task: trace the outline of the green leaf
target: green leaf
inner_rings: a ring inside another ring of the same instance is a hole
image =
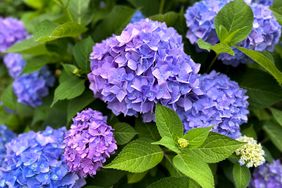
[[[275,65],[273,61],[273,58],[268,55],[264,54],[264,53],[240,47],[237,46],[236,48],[242,52],[257,63],[269,73],[276,79],[279,84],[282,84],[282,74]]]
[[[182,187],[185,188],[189,187],[189,179],[185,177],[167,177],[163,178],[153,183],[146,187],[149,188],[178,188]]]
[[[159,1],[155,0],[154,1],[150,0],[141,0],[143,1],[137,0],[128,0],[135,8],[140,9],[143,11],[141,12],[145,14],[143,15],[150,16],[156,14],[160,11],[159,10],[160,5]]]
[[[198,158],[184,154],[179,154],[173,158],[173,163],[178,170],[187,176],[195,181],[201,186],[204,188],[213,188],[214,186],[214,180],[212,172],[209,167],[208,164],[205,163]]]
[[[161,138],[162,139],[156,142],[151,143],[154,144],[155,144],[164,146],[172,151],[177,152],[175,153],[180,153],[180,151],[177,146],[175,142],[172,138],[165,136]]]
[[[200,48],[205,50],[210,51],[213,46],[213,45],[209,43],[204,41],[203,39],[199,39],[197,42],[197,43],[199,47]]]
[[[237,80],[240,85],[240,86],[246,89],[247,89],[247,94],[249,97],[248,102],[249,100],[250,106],[250,107],[257,110],[269,107],[278,102],[282,100],[282,89],[272,76],[263,71],[258,70],[254,69],[247,69],[247,71],[245,72],[241,72],[241,74],[236,75],[237,77],[236,82]]]
[[[133,139],[133,138],[137,133],[133,127],[126,123],[117,123],[113,125],[115,138],[117,142],[119,145],[123,145],[127,143]]]
[[[85,80],[80,79],[76,77],[73,77],[69,76],[67,80],[64,81],[56,88],[52,105],[51,106],[51,107],[57,102],[60,100],[71,99],[76,97],[82,94],[85,89],[85,85],[84,84]]]
[[[92,92],[88,90],[87,90],[80,96],[73,99],[69,101],[67,109],[67,120],[68,122],[73,118],[76,113],[80,111],[94,101],[95,99]]]
[[[13,87],[12,84],[10,85],[4,90],[2,94],[0,102],[1,101],[2,101],[4,105],[5,106],[12,110],[16,110],[16,104],[17,106],[16,99],[16,98],[13,91]]]
[[[230,55],[234,56],[234,52],[231,47],[224,43],[219,43],[211,47],[211,51],[212,50],[217,54],[226,53]]]
[[[232,175],[233,173],[233,178],[235,185],[236,188],[244,188],[248,187],[251,177],[251,174],[248,168],[244,166],[240,166],[239,164],[234,164],[233,166]]]
[[[161,138],[158,132],[156,125],[151,123],[143,123],[142,120],[138,119],[137,119],[135,123],[135,128],[138,133],[138,137],[141,138],[147,138],[152,140],[155,141],[159,140]]]
[[[173,11],[169,12],[168,12],[164,14],[160,14],[154,15],[150,17],[151,20],[155,20],[157,21],[164,22],[168,25],[166,26],[174,26],[178,20],[179,14],[175,12],[171,12]]]
[[[229,157],[235,150],[244,145],[244,143],[234,140],[226,136],[219,134],[211,132],[208,137],[203,144],[198,148],[189,148],[184,152],[189,155],[193,155],[194,157],[199,158],[204,161],[208,163],[216,163],[221,161]]]
[[[75,59],[75,61],[77,65],[82,71],[84,73],[88,73],[90,70],[90,66],[89,57],[93,47],[94,43],[91,37],[89,37],[79,42],[74,46],[73,51],[73,55]]]
[[[31,73],[40,69],[47,64],[52,63],[52,62],[54,58],[53,56],[53,58],[48,56],[41,55],[39,56],[33,56],[29,58],[24,59],[26,60],[26,64],[24,68],[23,73]]]
[[[45,20],[37,25],[35,29],[34,36],[35,41],[40,42],[46,42],[54,40],[61,38],[68,37],[76,37],[80,35],[82,33],[86,31],[86,28],[83,26],[77,23],[73,22],[66,22],[63,24],[59,25],[47,20]]]
[[[282,151],[282,127],[276,123],[271,121],[266,122],[263,126],[263,129],[268,135],[273,143],[280,151],[281,153]]]
[[[282,111],[279,110],[274,108],[270,108],[271,111],[274,118],[279,124],[280,125],[282,126]]]
[[[131,18],[134,13],[134,11],[133,9],[126,6],[115,6],[112,10],[105,18],[101,23],[96,26],[93,32],[92,36],[95,42],[96,41],[100,41],[114,34],[120,33],[129,22]]]
[[[231,46],[240,42],[246,38],[250,33],[252,31],[253,25],[253,21],[254,19],[252,9],[242,0],[236,0],[229,3],[222,8],[219,12],[215,18],[215,23],[214,23],[216,30],[216,32],[221,42],[224,43],[228,44]],[[228,38],[231,34],[232,38]]]
[[[30,38],[16,43],[7,50],[7,52],[12,53],[20,53],[35,54],[39,55],[40,54],[44,54],[48,53],[47,48],[46,50],[45,45],[35,41],[33,37]]]
[[[24,0],[25,4],[26,4],[31,7],[37,9],[42,9],[46,4],[46,0]]]
[[[70,21],[73,21],[79,24],[83,25],[87,25],[87,24],[91,19],[92,14],[91,13],[89,9],[90,4],[90,0],[69,0],[67,9],[68,9],[72,20]]]
[[[207,138],[212,127],[206,127],[204,128],[194,128],[188,131],[183,137],[184,138],[188,140],[189,144],[189,148],[196,148],[200,146],[204,143]]]
[[[147,140],[141,139],[143,140],[140,139],[133,141],[125,146],[115,159],[109,164],[103,167],[106,168],[111,168],[115,169],[122,170],[134,173],[139,173],[144,172],[154,167],[161,162],[161,161],[163,157],[163,153],[159,146],[153,145]]]
[[[176,112],[166,107],[162,106],[158,104],[156,108],[156,124],[159,132],[161,136],[162,137],[166,136],[172,138],[172,139],[176,139],[178,137],[182,137],[183,133],[184,132],[182,123]]]
[[[128,183],[128,184],[132,184],[136,183],[140,181],[145,177],[148,172],[146,170],[145,172],[139,173],[131,173],[127,175]]]

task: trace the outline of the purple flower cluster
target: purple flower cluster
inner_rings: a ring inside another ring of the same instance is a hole
[[[118,115],[122,113],[129,116],[136,116],[141,113],[145,122],[154,120],[153,110],[156,103],[170,104],[178,101],[181,95],[193,96],[202,94],[199,88],[198,72],[201,65],[194,63],[190,57],[184,53],[182,41],[182,37],[177,33],[175,29],[168,27],[163,23],[146,19],[141,20],[141,21],[128,25],[119,36],[114,36],[95,45],[90,56],[91,66],[91,72],[87,75],[90,82],[90,88],[94,93],[95,96],[101,99],[108,104],[108,108],[112,110],[114,114]]]
[[[44,66],[41,70],[28,74],[24,74],[16,78],[13,83],[13,90],[17,97],[17,102],[25,104],[34,107],[38,106],[42,104],[42,98],[48,95],[49,93],[49,87],[51,87],[54,85],[55,79],[49,70],[45,67]]]
[[[282,165],[280,161],[278,160],[276,160],[271,163],[267,163],[255,169],[251,183],[251,187],[256,188],[278,188],[282,187]]]
[[[204,94],[194,101],[181,100],[177,103],[173,104],[171,108],[173,108],[178,114],[182,120],[184,124],[185,132],[193,128],[213,126],[213,131],[233,138],[237,138],[241,135],[240,131],[240,127],[243,123],[247,122],[248,108],[248,103],[246,94],[246,90],[240,88],[236,82],[230,80],[226,75],[214,72],[213,70],[210,74],[200,75],[200,82],[201,88]]]
[[[141,11],[139,10],[137,10],[132,17],[130,21],[130,23],[134,23],[139,21],[145,18]]]
[[[9,187],[17,188],[24,187],[51,187],[62,188],[66,187],[77,188],[81,187],[85,184],[85,180],[81,178],[76,174],[68,171],[67,165],[64,160],[63,154],[64,146],[63,141],[65,133],[65,128],[55,130],[49,127],[46,130],[36,133],[32,131],[21,134],[6,145],[7,153],[4,161],[0,170],[0,187],[6,188]]]
[[[112,127],[106,124],[106,118],[100,112],[90,109],[86,109],[76,115],[73,119],[73,123],[65,138],[64,142],[66,145],[64,156],[71,171],[78,173],[80,176],[85,177],[88,175],[95,175],[97,171],[101,168],[106,161],[106,159],[110,157],[110,155],[114,153],[117,148],[116,142],[114,138],[113,131]]]
[[[1,166],[5,153],[6,155],[6,151],[5,144],[9,142],[15,137],[16,137],[16,135],[4,125],[0,125],[0,164]]]
[[[211,1],[207,0],[203,0],[196,3],[191,7],[188,8],[185,15],[187,25],[189,28],[187,35],[187,37],[193,45],[200,39],[215,45],[218,41],[214,26],[214,19],[217,14],[224,5],[231,1],[229,0],[217,0]],[[239,45],[246,48],[258,51],[273,51],[275,46],[279,41],[281,34],[281,27],[276,20],[268,6],[261,4],[254,3],[250,5],[252,9],[254,14],[254,18],[253,29],[249,36],[243,41]],[[225,63],[229,65],[236,66],[240,63],[245,63],[251,60],[237,50],[235,50],[235,56],[231,56],[227,54],[223,54],[218,57]],[[267,1],[259,1],[262,3]]]
[[[7,53],[9,54],[5,55],[3,61],[9,72],[9,74],[12,78],[16,78],[21,74],[26,63],[25,61],[20,54],[12,53]]]
[[[200,39],[201,39],[214,45],[218,42],[218,40],[214,25],[214,19],[218,12],[222,9],[225,4],[227,4],[230,0],[204,0],[197,2],[192,6],[187,9],[185,14],[186,22],[188,29],[189,29],[186,36],[192,44],[196,44],[196,42]]]
[[[24,39],[28,36],[28,34],[22,22],[14,18],[9,17],[7,18],[1,18],[0,16],[0,52],[4,52],[10,47],[17,42],[18,42]]]

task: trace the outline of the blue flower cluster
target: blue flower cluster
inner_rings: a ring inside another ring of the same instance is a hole
[[[17,188],[26,187],[30,188],[41,187],[50,187],[63,188],[67,187],[74,188],[79,188],[85,185],[85,180],[79,177],[77,174],[69,172],[63,157],[63,151],[65,146],[63,142],[66,130],[63,128],[56,130],[49,127],[46,130],[36,133],[32,131],[21,134],[6,145],[7,153],[0,169],[0,188],[6,188],[10,187]]]
[[[44,66],[41,70],[28,74],[24,74],[16,78],[13,83],[13,89],[17,97],[17,102],[25,104],[34,107],[38,106],[42,104],[42,98],[48,95],[49,93],[49,87],[51,87],[54,85],[55,79],[49,70],[45,67]]]
[[[20,54],[12,53],[7,53],[9,54],[5,55],[3,61],[8,70],[9,74],[12,78],[17,78],[21,74],[26,63],[25,61]]]
[[[251,2],[254,3],[263,4],[261,5],[271,6],[273,4],[274,0],[251,0]],[[247,2],[250,1],[250,0],[246,0]]]
[[[141,11],[139,10],[137,10],[132,17],[130,21],[130,23],[134,23],[139,21],[145,18]]]
[[[94,92],[95,96],[101,99],[107,103],[109,108],[117,115],[123,113],[124,115],[135,116],[139,113],[143,114],[144,121],[148,122],[154,119],[153,113],[155,104],[161,101],[164,103],[173,103],[179,100],[180,96],[186,94],[190,96],[202,94],[199,88],[198,72],[200,65],[194,63],[190,57],[184,53],[182,41],[182,37],[177,33],[175,29],[168,27],[163,23],[146,19],[141,20],[141,21],[128,25],[119,36],[114,36],[105,40],[101,43],[97,43],[93,48],[93,51],[90,56],[91,66],[91,72],[87,75],[90,82],[90,89]]]
[[[191,7],[188,8],[185,15],[187,25],[189,29],[186,36],[193,45],[200,39],[204,39],[203,40],[212,44],[216,44],[218,41],[214,26],[214,19],[217,14],[225,4],[231,1],[229,0],[216,0],[212,1],[208,0],[203,0],[196,3]],[[276,20],[268,6],[260,4],[249,2],[254,14],[254,18],[253,29],[249,36],[243,41],[239,45],[246,48],[258,51],[273,51],[275,46],[279,41],[281,34],[281,27]],[[223,61],[223,63],[234,66],[238,66],[239,63],[245,63],[251,60],[237,50],[235,50],[235,56],[231,56],[227,54],[223,54],[218,57]],[[261,1],[257,3],[270,4],[265,1]]]
[[[182,100],[172,105],[172,108],[178,113],[184,124],[185,132],[193,128],[213,126],[213,131],[218,133],[223,134],[232,138],[237,138],[241,135],[240,130],[240,125],[247,122],[248,108],[248,103],[246,94],[246,90],[240,88],[236,82],[230,80],[226,75],[213,71],[209,74],[201,75],[200,78],[200,85],[204,95],[198,97],[198,99],[194,101],[188,101],[184,96]]]
[[[240,125],[247,121],[248,105],[246,91],[240,88],[238,84],[232,81],[225,75],[213,72],[208,75],[198,75],[200,65],[193,62],[192,58],[184,53],[181,37],[174,29],[168,27],[164,24],[146,19],[133,24],[129,24],[120,36],[114,36],[94,46],[93,51],[90,57],[91,63],[91,71],[88,75],[90,83],[90,88],[94,93],[95,97],[101,98],[116,115],[121,114],[135,116],[139,113],[143,115],[143,120],[146,122],[152,121],[154,117],[153,111],[156,103],[160,103],[173,109],[179,114],[185,126],[185,131],[195,127],[204,127],[214,125],[213,131],[235,138],[240,137]]]
[[[2,164],[4,157],[6,153],[6,151],[5,144],[9,142],[14,138],[16,137],[16,134],[14,133],[10,130],[4,125],[0,125],[0,165]]]
[[[0,52],[4,52],[10,47],[17,42],[18,42],[24,39],[28,36],[28,34],[22,22],[14,18],[9,17],[7,18],[1,18],[0,16]]]
[[[250,187],[253,188],[281,188],[282,186],[282,165],[280,161],[278,160],[277,160],[270,163],[266,163],[263,165],[255,169],[252,178]]]

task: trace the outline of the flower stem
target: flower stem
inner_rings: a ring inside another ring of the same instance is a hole
[[[217,58],[219,54],[216,54],[216,55],[213,59],[210,65],[209,66],[207,71],[210,72],[211,69],[214,64],[215,63]]]

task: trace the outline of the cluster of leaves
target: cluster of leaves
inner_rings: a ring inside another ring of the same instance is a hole
[[[187,30],[184,17],[184,12],[187,7],[193,4],[194,0],[172,0],[168,1],[160,0],[126,0],[32,0],[16,1],[4,0],[0,5],[0,13],[9,16],[19,16],[24,22],[26,27],[31,35],[28,39],[14,45],[7,51],[11,53],[22,53],[27,63],[24,72],[29,73],[37,70],[46,65],[49,66],[58,79],[56,86],[44,100],[43,105],[35,109],[17,103],[12,90],[11,81],[3,65],[0,65],[0,90],[1,100],[6,107],[0,106],[0,123],[6,124],[12,129],[18,132],[41,129],[48,125],[55,127],[69,126],[74,115],[85,107],[89,107],[101,111],[109,117],[109,123],[115,128],[115,136],[119,146],[119,152],[96,176],[87,180],[87,188],[108,187],[148,187],[153,188],[166,186],[171,187],[230,187],[234,185],[239,188],[247,186],[251,177],[249,169],[239,166],[236,157],[231,154],[243,144],[224,136],[210,132],[211,127],[194,129],[183,135],[183,127],[178,117],[173,111],[161,106],[157,106],[156,113],[156,124],[145,124],[133,118],[116,117],[106,108],[105,104],[94,98],[92,92],[88,88],[89,84],[86,76],[90,69],[89,55],[94,44],[114,34],[119,34],[128,23],[136,10],[141,10],[143,14],[151,19],[165,22],[169,26],[173,26],[183,37],[186,53],[192,56],[195,61],[202,64],[201,72],[205,72],[205,67],[209,67],[214,57],[214,63],[213,68],[225,73],[247,90],[249,98],[251,112],[248,124],[243,127],[243,134],[254,137],[263,143],[267,156],[268,161],[281,157],[282,147],[282,113],[281,109],[282,93],[282,66],[278,64],[282,59],[282,46],[277,46],[273,54],[256,52],[236,46],[241,41],[245,39],[251,30],[253,22],[253,15],[251,9],[241,0],[237,0],[226,5],[216,17],[215,26],[220,42],[213,46],[203,41],[197,42],[201,48],[214,51],[216,55],[208,52],[198,53],[185,37]],[[238,49],[254,60],[258,64],[244,65],[234,68],[224,65],[215,58],[221,53],[234,54],[233,48]],[[272,9],[279,22],[282,23],[282,5],[280,0],[276,0]],[[9,113],[5,107],[10,109]]]

